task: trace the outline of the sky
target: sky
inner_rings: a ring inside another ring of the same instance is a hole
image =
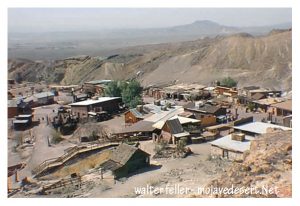
[[[228,26],[241,26],[245,27],[252,26],[261,26],[292,22],[292,9],[288,8],[189,8],[168,8],[156,9],[146,8],[60,8],[8,8],[8,32],[44,32],[89,31],[94,31],[106,29],[141,28],[154,28],[167,27],[192,23],[197,20],[210,20]]]

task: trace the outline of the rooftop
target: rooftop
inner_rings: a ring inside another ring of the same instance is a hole
[[[143,109],[147,111],[148,112],[155,113],[153,114],[160,113],[164,112],[164,110],[162,110],[162,106],[163,108],[165,104],[164,102],[166,101],[161,101],[161,106],[158,106],[152,103],[143,105]],[[171,103],[171,108],[165,108],[169,111],[176,110],[176,109],[182,107],[180,106],[175,106],[175,105]]]
[[[281,109],[292,111],[292,100],[286,100],[288,101],[273,104],[272,107],[275,107]]]
[[[168,119],[170,120],[174,119],[178,119],[181,125],[183,124],[192,123],[199,123],[202,121],[195,119],[189,118],[176,115]],[[152,126],[158,129],[161,129],[163,126],[165,122],[166,121],[159,121]]]
[[[235,151],[241,152],[245,152],[245,151],[250,149],[251,140],[255,139],[254,138],[250,136],[245,135],[245,141],[241,141],[233,140],[231,139],[231,135],[231,134],[218,139],[211,142],[209,143],[212,145],[222,148]]]
[[[184,131],[178,119],[177,117],[176,119],[168,120],[164,123],[169,127],[170,131],[171,134],[175,134],[184,133]]]
[[[196,106],[195,103],[189,103],[183,107],[189,110],[196,111],[200,112],[213,114],[217,112],[220,108],[220,107],[215,106],[207,104],[205,104],[201,106]]]
[[[155,129],[153,126],[152,128],[153,122],[145,121],[143,120],[138,122],[130,126],[124,128],[119,132],[115,133],[118,134],[130,133],[147,132],[151,132],[155,130]]]
[[[50,92],[40,92],[42,93],[37,93],[33,95],[34,97],[39,98],[50,97],[55,96],[54,93]]]
[[[280,102],[284,101],[283,100],[282,98],[264,98],[266,99],[262,99],[254,101],[253,102],[258,104],[265,105],[269,105],[274,104]]]
[[[266,96],[262,93],[256,93],[250,98],[253,100],[259,100],[264,98]]]
[[[176,106],[173,110],[165,111],[162,110],[160,113],[156,113],[150,116],[145,118],[144,120],[153,122],[155,123],[159,121],[165,121],[174,116],[175,115],[177,115],[183,112],[184,112],[184,111],[183,107],[179,106]]]
[[[25,118],[29,118],[33,116],[32,114],[20,114],[16,117]]]
[[[140,118],[141,118],[141,119],[145,117],[145,115],[149,114],[143,110],[142,112],[138,111],[138,109],[137,108],[134,108],[129,110],[135,117]]]
[[[247,86],[242,88],[245,90],[257,90],[261,88],[258,86]]]
[[[291,130],[291,128],[286,127],[272,124],[268,123],[258,122],[250,122],[245,124],[233,127],[235,129],[237,129],[243,131],[259,134],[263,134],[267,133],[267,128],[276,128],[284,130]]]
[[[206,86],[198,84],[188,84],[180,83],[182,84],[178,84],[170,86],[165,88],[165,90],[170,90],[175,91],[180,90],[184,91],[189,90],[201,90],[205,88]]]
[[[71,106],[86,106],[95,104],[103,102],[110,101],[116,99],[120,99],[120,97],[100,97],[96,100],[90,99],[84,101],[68,104]]]
[[[260,93],[261,92],[266,93],[267,92],[272,93],[276,92],[280,92],[282,91],[273,90],[262,88],[258,89],[256,89],[250,90],[250,93]]]
[[[122,165],[125,165],[127,162],[137,150],[141,150],[140,149],[134,146],[129,145],[124,143],[121,143],[112,153],[110,159],[111,160]],[[148,153],[144,152],[146,154],[149,156],[151,156]]]
[[[13,124],[25,124],[29,122],[29,120],[28,119],[24,120],[20,120],[16,119],[18,120],[13,120]]]
[[[17,107],[17,101],[15,100],[8,100],[8,107]]]
[[[106,84],[112,81],[113,80],[93,80],[85,83],[90,84],[96,85],[99,84]]]

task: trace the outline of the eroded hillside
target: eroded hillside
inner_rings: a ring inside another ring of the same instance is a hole
[[[206,38],[193,41],[174,43],[139,46],[120,49],[113,51],[116,55],[111,56],[107,58],[99,57],[81,56],[62,60],[34,62],[27,60],[9,60],[8,70],[10,78],[15,78],[17,74],[21,75],[23,79],[30,81],[36,81],[45,80],[49,82],[53,82],[65,84],[77,84],[88,80],[99,79],[126,79],[137,78],[144,86],[153,85],[161,85],[176,82],[198,82],[203,84],[207,84],[217,79],[227,76],[231,76],[239,81],[239,86],[249,85],[251,84],[278,89],[287,90],[291,90],[292,68],[292,31],[281,31],[277,32],[271,32],[268,36],[256,37],[243,33],[224,37]]]
[[[256,188],[252,194],[224,194],[217,196],[220,197],[292,197],[292,132],[288,131],[273,131],[273,132],[262,135],[251,143],[250,152],[243,163],[235,163],[219,178],[211,182],[209,185],[217,188],[229,188],[233,186],[239,188],[246,187],[251,188]],[[265,189],[272,189],[273,191],[267,193]]]

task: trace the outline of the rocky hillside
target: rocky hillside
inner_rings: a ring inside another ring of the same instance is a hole
[[[245,194],[227,195],[222,195],[217,197],[288,197],[292,197],[292,132],[274,131],[261,136],[256,140],[251,143],[251,147],[249,155],[246,158],[243,163],[235,163],[227,170],[223,176],[211,182],[210,186],[223,188],[226,187],[230,188],[233,184],[236,187],[256,187],[260,193],[249,195]],[[262,187],[267,188],[273,188],[274,190],[268,194],[264,194]],[[274,191],[277,190],[277,193]]]
[[[64,84],[77,84],[88,80],[99,79],[126,79],[137,78],[144,86],[153,85],[159,85],[168,84],[176,82],[188,82],[186,83],[198,82],[204,84],[208,84],[217,79],[220,79],[227,76],[231,76],[239,81],[239,86],[252,85],[259,85],[276,89],[291,90],[292,68],[292,34],[291,30],[279,30],[281,31],[271,32],[268,36],[254,37],[245,33],[236,34],[229,36],[218,36],[214,38],[205,38],[194,41],[138,46],[125,48],[111,51],[111,57],[98,57],[82,56],[53,61],[45,61],[35,62],[27,60],[9,60],[8,69],[9,77],[14,78],[19,74],[24,80],[33,81],[37,81],[44,80]]]

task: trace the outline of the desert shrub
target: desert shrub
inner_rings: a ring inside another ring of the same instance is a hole
[[[154,149],[155,153],[160,154],[165,150],[168,144],[166,141],[160,141],[160,142],[156,144]]]
[[[247,107],[251,112],[255,109],[255,105],[253,103],[249,103],[248,102]]]
[[[57,130],[52,130],[51,136],[52,135],[51,143],[56,144],[60,143],[63,139],[60,132],[56,131]]]
[[[176,148],[177,152],[184,152],[185,147],[187,144],[187,138],[185,137],[181,138],[177,143]]]
[[[237,85],[237,81],[236,81],[230,77],[225,77],[227,78],[222,79],[220,83],[222,85],[220,86],[231,87],[236,87]]]

